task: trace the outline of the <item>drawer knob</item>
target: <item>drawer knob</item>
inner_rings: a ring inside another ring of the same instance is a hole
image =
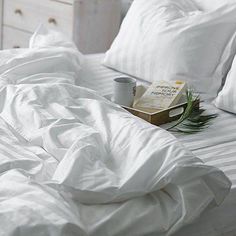
[[[54,18],[49,18],[48,21],[48,23],[56,25],[57,23],[56,19]]]
[[[14,48],[20,48],[20,46],[16,45],[14,46],[12,47]]]
[[[15,14],[22,15],[23,15],[22,11],[20,10],[22,9],[15,9]]]

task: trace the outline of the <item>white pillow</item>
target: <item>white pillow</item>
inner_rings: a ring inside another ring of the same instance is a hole
[[[174,80],[178,79],[187,81],[199,92],[208,93],[215,97],[221,84],[221,81],[229,68],[227,62],[232,52],[232,46],[235,51],[236,13],[236,4],[227,5],[210,12],[201,12],[191,0],[134,0],[134,1],[122,25],[119,33],[106,55],[104,62],[105,65],[114,69],[151,82],[157,80]]]
[[[194,0],[199,6],[202,9],[208,11],[214,10],[225,5],[230,4],[234,4],[235,2],[235,0]]]
[[[231,68],[231,69],[228,74],[226,80],[225,84],[223,88],[218,95],[214,102],[216,106],[217,107],[223,110],[225,110],[236,114],[236,54]]]

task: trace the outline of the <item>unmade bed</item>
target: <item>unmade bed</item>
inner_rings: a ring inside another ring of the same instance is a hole
[[[119,106],[103,97],[112,93],[112,79],[120,74],[101,65],[103,55],[82,56],[72,43],[57,32],[50,32],[41,29],[32,36],[29,49],[15,49],[1,52],[0,73],[0,172],[0,235],[17,236],[45,235],[54,236],[129,236],[206,235],[234,235],[235,203],[235,140],[235,116],[215,109],[209,102],[204,103],[210,112],[214,110],[220,114],[210,127],[201,133],[193,135],[181,135],[176,138],[164,129],[152,125],[132,115]],[[223,127],[226,121],[228,127]]]
[[[232,182],[232,187],[229,195],[221,206],[208,211],[201,216],[198,220],[191,225],[186,227],[174,235],[179,236],[183,236],[187,235],[196,236],[219,236],[223,235],[227,236],[236,235],[236,227],[235,223],[236,215],[236,139],[236,119],[235,115],[219,110],[211,102],[211,98],[203,104],[210,113],[216,113],[219,115],[212,123],[209,128],[197,134],[189,135],[185,135],[174,133],[173,134],[189,149],[206,163],[220,168],[229,178]],[[79,82],[79,85],[88,87],[97,91],[104,96],[112,94],[112,81],[115,77],[123,75],[116,71],[109,69],[102,65],[104,54],[95,54],[93,55],[87,55],[84,62],[84,66],[82,70],[83,80]],[[138,80],[138,84],[148,84],[144,81]]]

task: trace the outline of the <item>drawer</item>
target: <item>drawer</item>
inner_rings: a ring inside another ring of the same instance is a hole
[[[4,26],[3,29],[3,41],[2,43],[3,49],[12,48],[28,48],[29,42],[29,40],[32,34],[24,32],[25,31],[18,30],[10,27]]]
[[[37,27],[41,23],[48,27],[61,31],[68,35],[70,37],[72,36],[73,22],[73,6],[62,2],[47,0],[42,0],[38,1],[32,0],[5,0],[4,3],[4,10],[3,23],[6,25],[18,28],[29,32],[33,32]]]

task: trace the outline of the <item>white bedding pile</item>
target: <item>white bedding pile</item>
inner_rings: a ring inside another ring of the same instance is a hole
[[[73,85],[75,77],[79,76],[80,56],[73,48],[63,47],[55,48],[51,44],[49,48],[44,47],[29,49],[16,55],[0,67],[1,74],[0,105],[0,171],[0,235],[20,235],[24,236],[41,235],[92,235],[96,236],[131,235],[169,235],[196,218],[207,208],[221,203],[229,191],[230,183],[223,173],[216,168],[205,165],[189,151],[182,146],[172,135],[160,128],[151,125],[131,115],[118,106],[98,95],[94,91]]]

